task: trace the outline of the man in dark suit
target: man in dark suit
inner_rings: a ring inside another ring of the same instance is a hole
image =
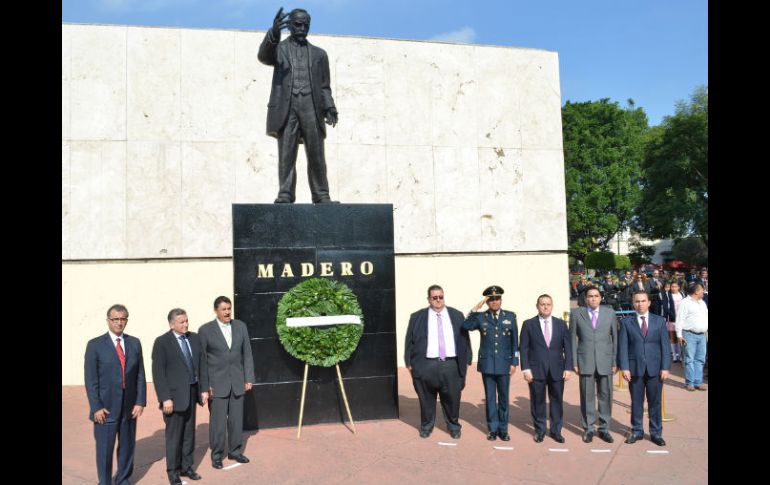
[[[202,349],[206,356],[210,397],[209,407],[210,413],[209,436],[211,451],[212,467],[219,469],[223,468],[222,461],[224,454],[226,434],[228,438],[228,458],[243,463],[248,463],[249,459],[243,455],[243,406],[245,392],[251,390],[255,378],[250,339],[244,322],[232,319],[232,305],[230,299],[225,296],[218,296],[214,302],[215,319],[201,326],[199,332]]]
[[[609,432],[612,406],[612,375],[617,372],[616,362],[617,348],[617,321],[614,311],[611,307],[600,305],[601,295],[597,287],[591,287],[586,292],[587,308],[579,308],[571,310],[569,328],[572,341],[574,369],[579,378],[582,423],[584,430],[583,441],[589,443],[593,440],[594,428],[597,418],[597,394],[598,396],[598,434],[601,439],[609,443],[614,441]]]
[[[89,419],[94,422],[94,434],[96,442],[96,457],[99,485],[112,485],[112,467],[116,436],[118,439],[118,469],[113,482],[117,485],[129,485],[128,479],[133,471],[137,418],[141,415],[146,404],[146,385],[141,344],[139,339],[123,333],[128,321],[128,310],[124,305],[114,304],[107,311],[108,332],[89,341],[85,353],[85,386],[89,404]]]
[[[412,376],[413,384],[419,400],[421,413],[420,438],[428,438],[432,431],[435,423],[436,397],[438,393],[446,424],[452,438],[459,439],[461,435],[461,426],[459,421],[460,398],[467,369],[472,361],[472,352],[467,330],[461,329],[464,318],[461,312],[453,308],[445,306],[443,289],[436,284],[428,288],[428,297],[429,307],[415,312],[410,317],[406,335],[404,361]]]
[[[336,126],[338,115],[331,92],[328,57],[325,51],[307,42],[306,38],[310,24],[310,16],[305,10],[295,9],[285,16],[281,7],[275,17],[272,28],[268,30],[258,52],[260,62],[274,67],[267,117],[267,135],[278,138],[279,178],[280,189],[275,203],[291,203],[295,202],[296,172],[296,160],[299,142],[304,141],[307,158],[309,182],[313,203],[330,202],[324,151],[324,140],[326,133],[324,122]],[[287,26],[291,33],[290,38],[280,43],[281,30]]]
[[[483,291],[483,298],[473,309],[463,324],[463,330],[479,330],[481,335],[479,348],[477,368],[482,375],[485,392],[488,432],[487,439],[493,441],[499,436],[502,441],[509,441],[508,426],[508,414],[510,376],[515,373],[519,362],[518,353],[518,329],[515,313],[501,309],[501,296],[505,291],[499,286],[490,286]],[[479,311],[485,302],[489,308],[483,313]]]
[[[165,432],[167,475],[171,485],[181,485],[182,475],[196,481],[202,477],[193,470],[195,438],[196,402],[202,406],[208,399],[208,375],[205,358],[198,335],[188,331],[188,318],[184,309],[174,308],[168,314],[170,331],[158,337],[155,341],[152,353],[152,371],[154,384],[166,427]]]
[[[665,319],[648,311],[651,303],[645,291],[636,291],[632,301],[636,314],[623,319],[620,324],[618,359],[624,378],[628,382],[631,395],[631,421],[632,429],[624,443],[632,444],[643,438],[643,408],[645,392],[647,397],[649,420],[649,428],[651,441],[660,446],[666,446],[662,436],[661,396],[663,382],[668,377],[671,364],[671,355],[669,347],[669,339]]]
[[[545,294],[538,297],[537,302],[538,315],[524,322],[520,337],[520,357],[522,372],[529,385],[531,408],[535,431],[534,442],[542,442],[545,434],[546,422],[546,411],[545,404],[547,387],[550,404],[550,436],[559,443],[564,443],[566,439],[561,435],[563,408],[563,396],[564,382],[571,377],[570,366],[573,362],[571,341],[566,321],[551,316],[553,307],[552,298]]]

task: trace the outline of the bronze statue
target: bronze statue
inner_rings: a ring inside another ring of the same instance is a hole
[[[331,92],[328,57],[325,51],[307,42],[306,38],[310,25],[310,15],[304,9],[295,9],[285,15],[281,7],[274,19],[272,28],[268,30],[257,54],[260,62],[274,67],[267,117],[267,134],[278,139],[279,176],[279,193],[274,203],[295,203],[296,173],[296,160],[299,143],[304,143],[308,166],[308,176],[313,203],[330,203],[330,199],[324,153],[325,123],[335,126],[338,120],[338,115]],[[291,33],[290,38],[280,42],[281,30],[287,26]]]

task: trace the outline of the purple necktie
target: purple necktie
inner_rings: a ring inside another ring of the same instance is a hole
[[[544,325],[545,329],[544,334],[545,340],[547,347],[550,347],[550,342],[551,338],[549,326],[549,319],[545,319],[544,321]]]
[[[439,353],[439,359],[443,361],[446,359],[446,352],[441,314],[437,312],[438,331]]]
[[[591,313],[592,313],[592,317],[591,317],[593,329],[595,329],[597,325],[598,315],[598,311],[596,310],[592,310]]]
[[[640,316],[642,323],[641,330],[643,337],[646,337],[648,329],[647,325],[646,318],[645,316]]]

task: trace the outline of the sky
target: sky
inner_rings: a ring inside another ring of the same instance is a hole
[[[696,86],[708,86],[708,0],[306,0],[296,3],[285,3],[281,0],[62,0],[62,22],[218,29],[265,30],[269,28],[278,9],[305,8],[312,17],[310,34],[325,34],[442,41],[543,49],[557,52],[559,56],[562,103],[592,101],[607,98],[625,107],[629,98],[646,112],[651,126],[660,124],[665,116],[674,114],[677,101],[688,101]]]

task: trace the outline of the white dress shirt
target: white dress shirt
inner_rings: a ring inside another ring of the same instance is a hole
[[[432,308],[428,308],[428,341],[426,358],[435,358],[439,357],[438,331],[437,324],[437,314]],[[448,311],[446,306],[440,312],[441,316],[443,333],[445,344],[446,357],[456,357],[456,353],[454,337],[454,333]]]

